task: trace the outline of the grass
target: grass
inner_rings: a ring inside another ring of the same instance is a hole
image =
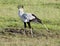
[[[58,38],[59,39],[55,38],[50,38],[50,36],[47,40],[45,37],[36,38],[32,38],[30,36],[30,38],[25,36],[21,36],[18,34],[13,35],[15,34],[10,35],[9,36],[7,35],[0,35],[0,45],[3,46],[60,46],[60,39]]]
[[[60,34],[60,0],[29,0],[31,1],[27,0],[22,1],[24,0],[0,0],[0,31],[4,30],[2,31],[4,31],[5,28],[11,28],[9,27],[16,28],[23,28],[23,23],[20,19],[18,15],[18,12],[17,5],[21,4],[19,5],[24,5],[25,8],[24,8],[26,12],[34,13],[36,16],[42,20],[44,24],[46,24],[48,28],[53,34],[53,35],[53,36],[57,36],[55,35],[54,34],[55,33],[56,34],[57,32],[59,35],[60,36],[59,32]],[[41,37],[35,37],[37,38],[33,37],[35,38],[27,37],[26,35],[26,37],[22,35],[22,37],[20,34],[16,34],[12,33],[12,35],[7,34],[9,33],[5,34],[1,34],[0,32],[0,46],[60,46],[60,39],[57,37],[52,38],[54,37],[49,37],[48,36],[47,32],[44,31],[46,30],[43,26],[43,25],[35,23],[32,23],[32,26],[36,32],[38,32],[42,30],[42,32],[45,36],[47,34],[48,39],[45,39],[47,38],[43,36]]]
[[[44,5],[40,4],[39,6],[31,5],[32,6],[26,5],[25,6],[25,10],[26,12],[30,12],[36,14],[36,16],[42,20],[48,27],[48,25],[52,25],[54,28],[55,26],[54,25],[58,25],[56,27],[58,27],[56,30],[58,30],[59,27],[59,29],[60,31],[59,25],[60,27],[60,21],[59,23],[60,19],[60,16],[59,18],[60,12],[59,14],[60,10],[59,8],[56,8],[55,7],[56,5],[51,6],[53,5]],[[19,17],[17,11],[18,13],[17,4],[16,5],[14,4],[9,5],[11,4],[3,4],[5,5],[1,4],[0,3],[1,8],[0,6],[0,22],[1,20],[0,24],[1,22],[0,27],[2,28],[3,26],[3,29],[5,25],[6,26],[8,27],[10,25],[14,26],[13,25],[16,27],[17,26],[20,27],[24,24],[20,24],[22,23]],[[32,24],[35,29],[35,26],[33,22]],[[36,23],[37,27],[38,28],[39,28],[39,24],[37,25]],[[50,28],[52,26],[50,26],[47,28],[52,29]],[[53,27],[52,30],[54,30]],[[57,6],[59,7],[59,5]],[[3,6],[2,7],[2,5],[3,5]],[[47,11],[47,9],[48,9],[48,10]],[[33,11],[32,12],[32,10],[33,10]],[[6,23],[7,23],[7,24],[6,25]],[[21,26],[19,26],[19,25],[20,25]]]

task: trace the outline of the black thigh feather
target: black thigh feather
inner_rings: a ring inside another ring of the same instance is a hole
[[[37,22],[42,24],[42,20],[36,17],[37,16],[33,14],[31,15],[35,17],[36,18],[29,21]]]

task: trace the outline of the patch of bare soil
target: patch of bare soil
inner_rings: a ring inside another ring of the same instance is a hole
[[[50,31],[42,30],[37,31],[33,29],[33,37],[44,37],[49,38],[47,37],[56,38],[60,38],[60,33],[58,32],[54,32]],[[0,34],[5,34],[6,32],[11,34],[8,35],[10,35],[14,33],[21,34],[22,35],[31,36],[31,31],[28,29],[22,29],[10,28],[5,28],[4,31],[0,31]]]

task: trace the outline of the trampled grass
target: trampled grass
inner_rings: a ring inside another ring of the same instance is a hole
[[[42,38],[30,38],[18,36],[13,36],[15,37],[11,36],[0,36],[0,45],[3,46],[60,46],[60,39],[55,39],[57,38],[51,39],[53,38],[45,39],[44,37]]]

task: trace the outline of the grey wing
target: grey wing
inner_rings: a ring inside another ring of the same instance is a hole
[[[27,14],[24,14],[21,16],[25,19],[27,19]]]

